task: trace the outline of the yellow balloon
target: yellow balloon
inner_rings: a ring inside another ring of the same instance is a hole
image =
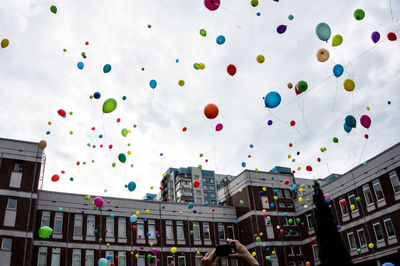
[[[324,62],[328,60],[329,58],[329,51],[327,49],[323,48],[322,48],[318,50],[316,56],[317,56],[317,60],[320,62]]]
[[[257,59],[257,62],[261,64],[262,63],[265,61],[265,57],[262,55],[258,55],[256,59]]]
[[[366,110],[370,111],[370,107],[368,106],[367,105]]]
[[[149,214],[150,211],[147,209],[145,211],[146,214]]]
[[[301,169],[301,167],[298,167],[297,170],[300,171]]]
[[[298,199],[299,202],[302,202],[303,200],[302,196],[301,198],[300,196]]]
[[[332,46],[337,46],[341,45],[343,41],[343,37],[342,36],[338,34],[339,35],[335,35],[332,39]]]
[[[350,79],[346,79],[343,84],[345,90],[348,91],[353,91],[355,87],[355,85],[354,81]]]
[[[291,158],[291,154],[288,154],[288,158],[290,159]]]
[[[260,232],[260,236],[263,236],[263,234],[264,233]]]
[[[48,125],[51,125],[52,124],[50,120],[48,123]]]
[[[128,133],[131,133],[131,130],[129,128]]]
[[[301,188],[300,187],[299,192],[303,192],[303,188]]]
[[[135,258],[139,258],[139,254],[137,254],[136,253]],[[132,251],[132,253],[133,253],[133,252]]]
[[[278,197],[276,196],[274,196],[274,200],[278,200]]]
[[[179,86],[184,86],[185,85],[185,81],[183,80],[179,80],[178,82]]]
[[[167,175],[164,173],[161,175],[164,177]]]
[[[238,192],[242,192],[242,189],[238,189]]]
[[[256,252],[252,252],[252,256],[255,257],[256,256]]]
[[[269,216],[267,216],[267,220],[271,220],[271,217]]]
[[[373,243],[369,243],[368,246],[370,249],[374,248],[374,244]]]
[[[266,191],[266,187],[264,187],[261,189],[265,192]]]
[[[128,151],[127,154],[130,155],[131,153],[131,151]]]
[[[139,211],[136,211],[136,212],[137,217],[140,213]]]
[[[352,204],[350,207],[351,210],[353,211],[355,209],[355,205]]]
[[[1,46],[2,48],[6,48],[9,44],[9,40],[7,39],[3,39],[1,42]]]
[[[261,211],[264,213],[266,213],[266,210],[264,209]]]
[[[173,254],[177,252],[177,248],[176,247],[172,247],[171,250],[172,255]]]
[[[72,136],[73,132],[74,131],[69,131],[69,135],[70,133]]]
[[[199,68],[203,70],[205,68],[205,64],[204,63],[200,63],[198,64]]]
[[[182,210],[181,212],[180,210],[179,214],[183,214]]]
[[[46,148],[47,144],[48,143],[44,140],[41,140],[39,143],[40,150],[41,148],[42,150]]]
[[[110,243],[108,243],[105,245],[109,248],[110,247]]]
[[[273,254],[271,255],[275,255],[275,251],[270,252]]]

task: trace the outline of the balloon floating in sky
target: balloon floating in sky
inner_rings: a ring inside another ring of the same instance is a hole
[[[353,91],[355,87],[355,85],[354,81],[350,79],[346,79],[343,84],[345,90],[348,91]]]
[[[233,76],[235,75],[237,70],[235,65],[231,64],[227,66],[227,71],[229,75]]]
[[[278,106],[281,102],[281,97],[279,93],[275,91],[272,91],[268,93],[264,98],[265,107],[272,108],[274,108]]]
[[[268,120],[267,124],[270,126],[274,123],[273,122],[272,120]]]
[[[67,115],[66,114],[65,110],[61,109],[60,108],[57,112],[59,115],[63,117]]]
[[[221,131],[223,129],[223,125],[220,123],[217,124],[215,129],[217,130],[215,131]]]
[[[149,83],[150,87],[153,89],[155,89],[157,85],[157,82],[155,80],[151,80]]]
[[[7,39],[3,39],[1,42],[1,46],[2,48],[6,48],[9,44],[9,40]]]
[[[184,86],[185,85],[185,81],[183,80],[179,80],[178,83],[179,86]]]
[[[200,35],[204,37],[205,37],[207,33],[205,29],[201,29],[200,31]]]
[[[123,163],[127,162],[126,161],[126,155],[122,153],[121,152],[118,156],[119,161]]]
[[[343,41],[343,37],[340,35],[339,34],[335,35],[332,39],[332,46],[337,46],[341,45]]]
[[[316,28],[316,33],[317,35],[320,40],[325,41],[329,40],[329,39],[331,35],[331,30],[328,24],[324,23],[319,23]]]
[[[355,117],[351,115],[347,115],[349,116],[346,116],[345,120],[345,124],[352,128],[355,128],[357,123]]]
[[[251,0],[251,4],[253,7],[257,7],[259,3],[258,0]]]
[[[216,40],[217,44],[221,45],[225,43],[225,37],[223,35],[219,35]]]
[[[59,175],[55,174],[51,177],[51,181],[53,182],[57,182],[59,179]]]
[[[265,61],[265,57],[262,55],[258,55],[256,59],[257,59],[257,62],[261,64],[262,63]]]
[[[205,116],[209,119],[213,119],[217,117],[219,112],[219,111],[218,107],[214,104],[210,103],[205,106],[204,111]]]
[[[339,64],[336,64],[333,68],[333,75],[334,73],[335,77],[339,77],[343,74],[344,70],[343,66]]]
[[[101,93],[99,92],[95,92],[93,95],[93,96],[95,99],[99,99],[101,97]]]
[[[290,123],[291,126],[295,126],[296,123],[293,119]]]
[[[98,266],[108,266],[109,265],[109,261],[105,258],[100,258],[98,261]]]
[[[367,115],[362,115],[360,118],[360,122],[362,126],[368,129],[369,129],[369,128],[371,124],[371,120],[369,116]]]
[[[388,32],[387,38],[391,41],[396,41],[397,39],[397,37],[395,33],[391,32],[389,34]]]
[[[294,16],[293,15],[289,15],[288,18],[289,20],[293,20]]]
[[[220,0],[204,0],[204,3],[205,7],[211,11],[214,11],[218,9],[220,5]]]
[[[109,73],[111,70],[111,65],[109,64],[107,64],[103,66],[103,72],[105,73]]]
[[[104,202],[102,198],[100,197],[96,197],[94,200],[94,205],[99,208],[103,206]]]
[[[365,17],[365,13],[362,9],[358,9],[354,11],[354,18],[357,20],[361,20]]]
[[[194,207],[194,203],[192,202],[190,202],[187,207],[189,208],[187,209],[192,209]]]
[[[57,13],[57,7],[53,5],[50,7],[50,11],[55,14]]]
[[[196,188],[197,188],[201,185],[200,184],[199,180],[195,180],[193,183],[193,187]]]
[[[296,87],[297,89],[300,93],[306,91],[308,87],[308,85],[306,81],[302,80],[298,82]]]
[[[51,236],[53,233],[53,229],[51,229],[51,228],[47,226],[44,226],[39,229],[38,234],[40,238],[47,238],[51,237]]]
[[[104,113],[110,113],[114,111],[116,109],[117,105],[117,101],[115,100],[116,99],[111,98],[107,99],[103,104],[103,107],[102,108]]]
[[[83,69],[84,67],[84,63],[83,62],[79,62],[78,61],[77,66],[79,69]]]
[[[128,183],[127,187],[130,192],[134,191],[136,188],[136,183],[132,181]]]
[[[287,26],[285,25],[279,25],[276,30],[278,32],[276,33],[282,34],[287,30]]]
[[[44,140],[41,140],[39,143],[40,150],[41,148],[42,150],[46,148],[47,144],[48,143]]]
[[[377,43],[380,39],[380,33],[376,31],[375,31],[371,34],[371,38],[374,43]]]
[[[126,137],[128,133],[128,130],[125,128],[124,127],[121,131],[122,136]]]
[[[318,50],[316,56],[317,56],[317,60],[320,62],[326,62],[329,58],[330,55],[328,50],[324,48],[322,48]]]
[[[334,143],[338,143],[338,138],[336,137],[334,137],[333,140]]]

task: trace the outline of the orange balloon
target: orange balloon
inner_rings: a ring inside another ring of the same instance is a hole
[[[217,117],[219,112],[218,107],[214,104],[210,103],[205,106],[204,111],[205,116],[209,119],[213,119]]]
[[[293,86],[293,84],[292,83],[288,83],[287,85],[290,90]]]
[[[328,60],[330,55],[328,50],[323,48],[322,48],[318,50],[316,55],[319,62],[324,62]]]
[[[307,261],[306,264],[306,266],[310,266],[311,265],[310,262]]]

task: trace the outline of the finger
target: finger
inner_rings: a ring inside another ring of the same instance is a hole
[[[213,261],[216,257],[216,250],[215,249],[211,251],[209,255],[210,262],[211,261]]]
[[[214,259],[213,265],[219,265],[219,264],[221,257],[216,257],[215,261]]]

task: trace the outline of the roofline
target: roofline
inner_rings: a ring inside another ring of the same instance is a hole
[[[35,142],[23,140],[12,139],[0,137],[0,140],[4,140],[8,141],[17,142],[23,143],[32,144],[38,145],[39,143],[40,142]]]

